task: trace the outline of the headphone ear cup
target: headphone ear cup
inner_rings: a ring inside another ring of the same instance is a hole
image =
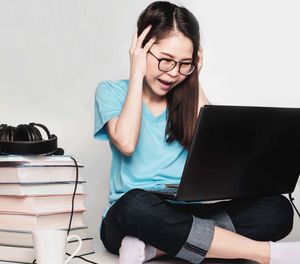
[[[5,136],[4,140],[6,141],[10,141],[10,132],[11,128],[9,125],[6,130]]]
[[[10,134],[11,126],[8,126],[6,129],[4,136],[4,140],[6,141],[10,141]]]
[[[42,138],[42,136],[40,132],[39,129],[38,129],[32,125],[29,125],[29,129],[33,136],[33,140],[31,141],[40,141],[44,140]]]
[[[8,135],[8,141],[14,141],[14,139],[16,128],[12,126],[9,126],[8,129],[8,133],[7,131]]]
[[[18,125],[16,129],[15,136],[14,140],[17,141],[31,141],[32,136],[30,132],[29,133],[28,125],[24,125],[20,124],[22,125]]]
[[[26,125],[27,132],[29,137],[29,140],[30,142],[35,141],[34,132],[33,134],[32,128],[28,125]]]
[[[7,126],[8,125],[2,124],[0,127],[0,139],[1,141],[5,141],[6,140]]]
[[[7,126],[7,127],[3,135],[3,140],[5,141],[9,141],[7,142],[13,141],[15,132],[15,127],[11,126]]]

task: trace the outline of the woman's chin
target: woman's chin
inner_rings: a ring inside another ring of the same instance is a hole
[[[157,89],[153,92],[157,95],[160,96],[165,96],[169,91],[169,89]]]

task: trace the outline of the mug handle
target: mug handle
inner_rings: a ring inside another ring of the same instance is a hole
[[[67,241],[68,243],[70,239],[74,238],[78,240],[79,244],[78,246],[72,255],[68,257],[68,258],[65,262],[65,264],[67,264],[71,259],[75,257],[75,256],[79,251],[80,250],[82,245],[82,241],[80,237],[77,235],[71,235],[67,237]]]

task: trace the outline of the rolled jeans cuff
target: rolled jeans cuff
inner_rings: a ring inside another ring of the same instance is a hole
[[[214,221],[216,226],[236,233],[236,231],[232,221],[230,217],[227,213],[226,211],[221,211],[220,213],[216,214],[211,217]]]
[[[210,247],[213,238],[214,232],[215,221],[210,219],[203,219],[193,216],[193,221],[191,229],[188,237],[186,241],[182,247],[176,255],[176,257],[187,260],[189,262],[197,264],[203,261]]]

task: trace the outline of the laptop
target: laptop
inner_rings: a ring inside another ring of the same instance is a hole
[[[289,108],[249,106],[204,105],[200,111],[190,149],[187,158],[179,186],[166,184],[166,188],[151,190],[164,198],[181,201],[211,201],[253,196],[262,196],[293,193],[300,173],[300,108]]]

